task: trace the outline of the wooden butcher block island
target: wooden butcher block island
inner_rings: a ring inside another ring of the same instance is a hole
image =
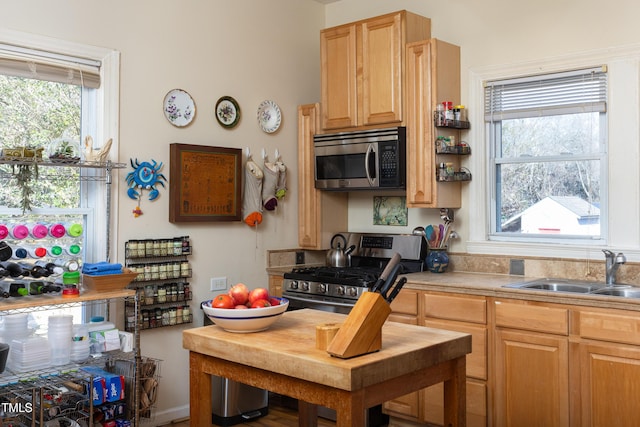
[[[211,425],[211,375],[215,375],[299,399],[299,426],[317,426],[317,404],[337,410],[337,427],[352,427],[365,426],[365,409],[440,382],[444,382],[445,404],[445,426],[465,426],[465,377],[466,355],[471,352],[471,335],[386,321],[382,329],[382,347],[380,351],[346,359],[332,357],[324,350],[316,349],[316,326],[328,323],[343,323],[346,315],[308,309],[285,312],[282,317],[266,331],[247,334],[227,332],[215,325],[191,329],[183,332],[183,347],[190,351],[190,408],[191,426]]]

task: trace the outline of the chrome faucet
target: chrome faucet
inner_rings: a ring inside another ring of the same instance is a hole
[[[620,265],[626,263],[626,256],[622,253],[615,254],[609,250],[603,250],[606,260],[606,286],[613,286],[616,281],[616,272]]]

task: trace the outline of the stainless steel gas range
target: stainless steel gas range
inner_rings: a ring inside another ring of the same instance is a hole
[[[296,268],[284,275],[283,294],[290,302],[290,309],[312,308],[347,314],[361,295],[365,292],[370,291],[389,261],[397,253],[401,256],[399,274],[422,271],[424,267],[424,260],[427,254],[427,244],[423,236],[417,235],[394,234],[352,233],[341,233],[347,241],[346,247],[355,246],[351,254],[351,265],[346,267],[317,266]]]

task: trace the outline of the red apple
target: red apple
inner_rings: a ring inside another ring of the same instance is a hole
[[[245,284],[241,283],[237,283],[229,289],[228,294],[233,300],[235,305],[245,305],[249,299],[249,290]]]
[[[270,297],[269,300],[270,305],[272,306],[276,306],[280,305],[280,300],[278,298],[274,297]]]
[[[269,297],[269,294],[267,289],[263,288],[255,288],[249,292],[249,297],[248,295],[250,306],[251,304],[252,307],[254,302],[260,300],[264,300],[268,301]]]
[[[237,305],[233,308],[238,309],[247,309],[249,308],[245,305]]]
[[[259,308],[270,307],[271,305],[268,300],[262,299],[258,299],[260,300],[256,300],[253,302],[251,302],[251,304],[250,308],[254,309],[255,308]]]

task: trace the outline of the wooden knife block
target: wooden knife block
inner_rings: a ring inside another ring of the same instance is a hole
[[[381,348],[382,343],[381,334],[381,329],[386,320],[391,312],[390,306],[378,292],[365,292],[359,298],[346,319],[327,348],[327,352],[333,356],[341,358],[349,358],[377,351]]]

